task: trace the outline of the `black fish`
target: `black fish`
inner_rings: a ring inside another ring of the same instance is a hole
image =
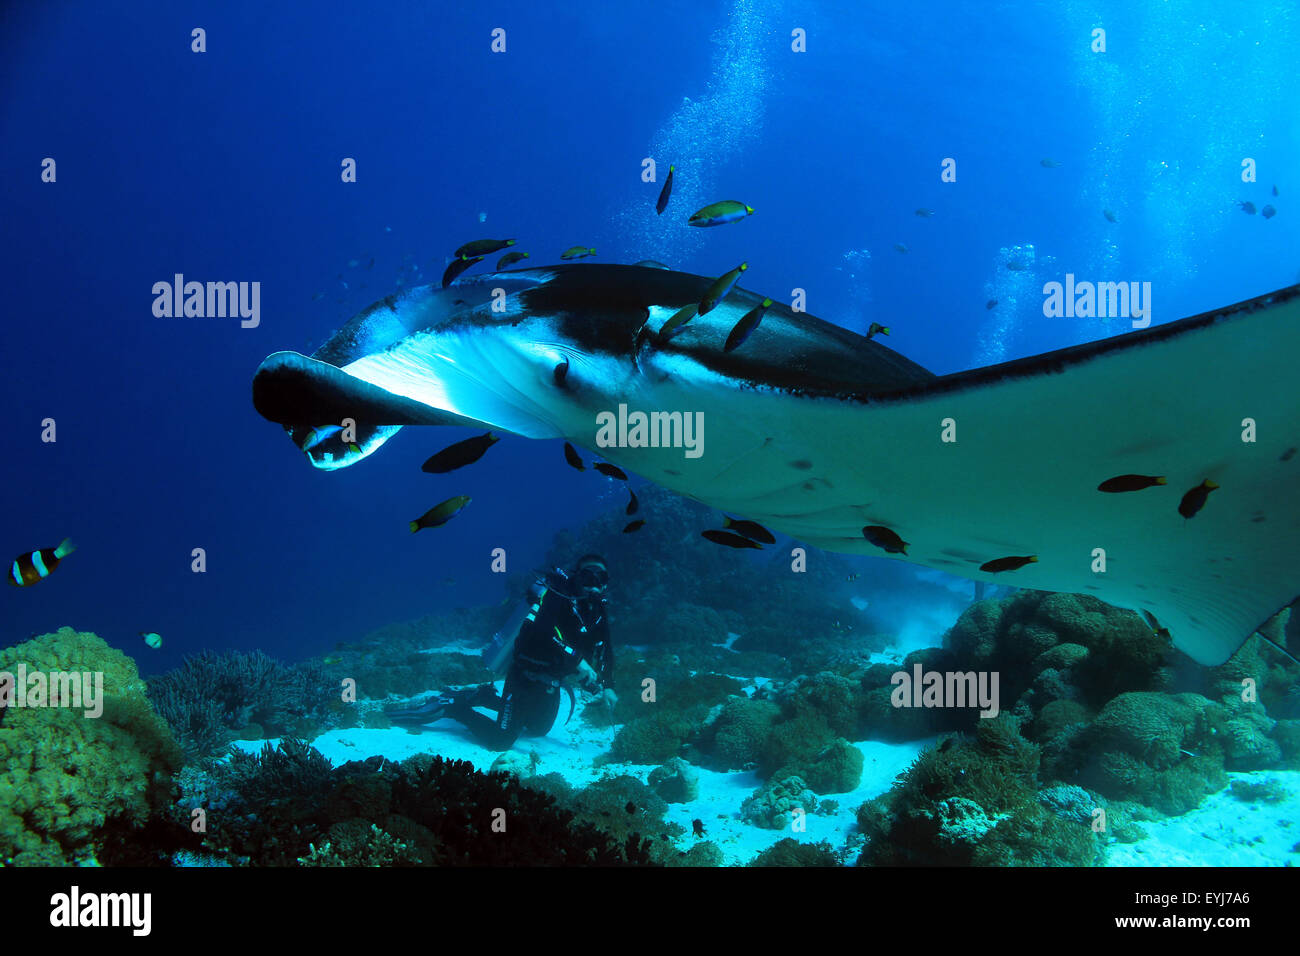
[[[1198,513],[1206,503],[1209,493],[1219,488],[1218,484],[1206,478],[1201,484],[1188,491],[1182,498],[1178,507],[1179,513],[1185,518],[1189,519]]]
[[[638,519],[629,523],[622,529],[622,533],[632,533],[638,530],[646,524],[645,519]]]
[[[461,274],[473,266],[482,261],[483,255],[469,259],[455,258],[447,267],[442,278],[442,287],[446,288]]]
[[[733,531],[753,540],[768,544],[775,544],[775,538],[770,532],[758,523],[747,520],[737,520],[724,516],[724,528]]]
[[[1164,476],[1148,476],[1127,474],[1114,477],[1103,482],[1098,487],[1099,491],[1110,493],[1132,492],[1167,483]]]
[[[750,539],[734,533],[718,530],[706,530],[701,533],[704,538],[718,544],[737,549],[749,548],[754,549],[761,549],[760,545]]]
[[[1012,556],[991,560],[980,566],[979,570],[991,573],[996,573],[1018,569],[1030,563],[1036,563],[1038,560],[1037,556]]]
[[[998,305],[998,299],[991,299],[986,302],[986,310],[991,310]]]
[[[888,553],[900,553],[906,555],[908,543],[902,540],[900,536],[888,528],[881,526],[867,526],[862,529],[863,537],[870,543],[883,549]]]
[[[420,469],[427,473],[446,473],[471,464],[479,460],[493,444],[500,440],[491,431],[483,435],[457,442],[443,449],[426,460]]]
[[[595,470],[609,477],[624,481],[626,481],[628,476],[620,469],[612,464],[605,462],[597,462],[593,464]]]
[[[468,496],[461,495],[453,497],[435,506],[417,519],[409,522],[411,532],[414,533],[424,528],[431,528],[440,526],[448,522],[460,512],[472,499]]]
[[[656,203],[656,208],[657,214],[662,214],[668,204],[672,188],[675,166],[671,165],[668,173]]]
[[[624,512],[629,515],[635,514],[639,508],[639,502],[634,492],[630,488],[629,490],[630,500]]]
[[[500,240],[490,239],[470,241],[458,248],[453,255],[457,258],[466,259],[485,256],[491,254],[515,244],[517,240],[511,239]]]
[[[724,351],[731,351],[740,346],[759,325],[766,311],[774,302],[769,298],[764,298],[760,304],[752,309],[743,316],[732,329],[724,345]]]
[[[571,444],[566,441],[564,448],[564,454],[567,463],[579,471],[585,470],[585,467],[580,456]]]

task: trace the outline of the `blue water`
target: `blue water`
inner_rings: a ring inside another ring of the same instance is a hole
[[[1041,283],[1065,276],[1152,282],[1156,324],[1292,284],[1300,264],[1300,182],[1293,173],[1300,131],[1292,83],[1300,24],[1290,3],[891,4],[742,2],[438,5],[131,2],[121,6],[8,4],[0,31],[0,191],[5,297],[0,403],[7,426],[3,463],[5,558],[72,537],[79,550],[40,586],[0,591],[3,644],[71,623],[133,653],[147,673],[169,668],[198,648],[255,647],[293,659],[392,621],[501,598],[504,586],[488,567],[490,549],[504,546],[518,571],[538,561],[556,533],[624,500],[572,475],[556,442],[502,441],[484,466],[436,480],[418,470],[427,455],[468,433],[408,430],[358,468],[319,474],[250,404],[250,379],[260,360],[278,349],[310,352],[359,309],[404,285],[438,280],[450,250],[472,237],[513,236],[542,265],[573,244],[595,245],[602,263],[657,258],[676,269],[714,275],[748,260],[746,286],[784,300],[803,287],[810,312],[859,331],[875,320],[894,329],[888,344],[938,373],[1021,356],[1122,331],[1095,320],[1043,319]],[[155,318],[151,286],[173,277],[262,282],[261,326],[244,330],[235,319]],[[684,212],[723,197],[755,206],[751,220],[717,230],[688,229]],[[439,532],[410,536],[405,523],[441,499],[464,492],[474,508]],[[671,217],[653,213],[659,185],[640,181],[643,157],[679,167]],[[1006,248],[1033,244],[1032,269],[1009,272]],[[1279,210],[1271,221],[1235,208],[1244,199]],[[358,183],[340,183],[342,157],[357,158]],[[1088,51],[1093,27],[1107,30],[1107,53]],[[507,30],[507,53],[489,52],[492,28]],[[1259,182],[1241,182],[1241,158],[1257,160]],[[206,29],[207,53],[189,52],[192,28]],[[161,650],[141,647],[137,631],[162,632]],[[939,181],[943,158],[957,159],[957,183]],[[43,158],[57,160],[57,183],[40,182]],[[191,572],[191,549],[206,548],[207,572]],[[807,53],[790,51],[792,29],[807,31]],[[56,420],[57,443],[41,443],[42,419]]]

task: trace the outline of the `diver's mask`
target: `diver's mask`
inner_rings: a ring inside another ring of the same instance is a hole
[[[607,569],[601,565],[592,563],[578,569],[574,579],[582,591],[582,595],[589,600],[603,600],[608,585],[609,577]]]

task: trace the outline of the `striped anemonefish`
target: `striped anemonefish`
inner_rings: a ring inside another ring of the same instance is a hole
[[[62,558],[73,552],[75,548],[70,539],[66,539],[56,548],[39,549],[22,555],[13,561],[8,578],[9,584],[20,587],[33,584],[48,576],[59,564]]]

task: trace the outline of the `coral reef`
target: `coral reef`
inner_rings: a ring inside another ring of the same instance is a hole
[[[732,697],[723,702],[710,716],[702,730],[698,743],[702,765],[720,771],[747,769],[757,762],[769,735],[781,714],[781,708],[771,701]]]
[[[377,758],[335,767],[302,741],[288,740],[254,755],[190,773],[176,815],[188,821],[190,808],[201,804],[208,812],[208,827],[188,849],[242,865],[373,865],[384,859],[383,865],[651,865],[650,844],[626,824],[616,837],[555,803],[555,797],[533,786],[523,786],[508,773],[481,774],[468,763],[421,755],[396,764]],[[585,796],[584,811],[601,817],[610,804],[634,791],[649,822],[667,806],[641,783],[618,780]],[[625,818],[633,815],[620,805]]]
[[[103,862],[107,845],[120,844],[155,821],[155,816],[169,801],[182,756],[165,722],[153,711],[134,661],[96,636],[66,628],[0,651],[0,671],[15,673],[21,663],[31,672],[86,672],[103,674],[102,715],[87,717],[84,709],[65,706],[10,706],[0,712],[0,864],[55,865]]]
[[[797,841],[787,836],[756,856],[748,865],[754,867],[833,867],[843,865],[839,855],[826,841],[810,844]]]
[[[345,722],[347,705],[342,702],[339,685],[328,677],[322,664],[313,662],[289,667],[258,651],[247,653],[228,651],[220,654],[207,651],[186,659],[179,668],[148,679],[148,690],[155,707],[172,728],[189,762],[217,755],[231,740],[290,734],[309,735]]]
[[[817,806],[817,796],[799,776],[792,774],[785,776],[773,777],[742,803],[741,817],[759,827],[777,830],[784,829],[793,822],[795,810],[801,810],[806,814],[812,814]]]
[[[674,758],[649,773],[648,783],[658,796],[668,803],[690,803],[699,797],[699,773],[682,758]]]
[[[1014,866],[1097,865],[1104,861],[1105,841],[1080,818],[1080,809],[1096,802],[1080,792],[1051,792],[1046,799],[1040,793],[1038,775],[1041,748],[1020,736],[1017,718],[1007,714],[979,722],[976,738],[950,738],[938,747],[924,752],[889,792],[861,806],[858,812],[859,825],[867,840],[858,863],[873,865],[989,865]]]

